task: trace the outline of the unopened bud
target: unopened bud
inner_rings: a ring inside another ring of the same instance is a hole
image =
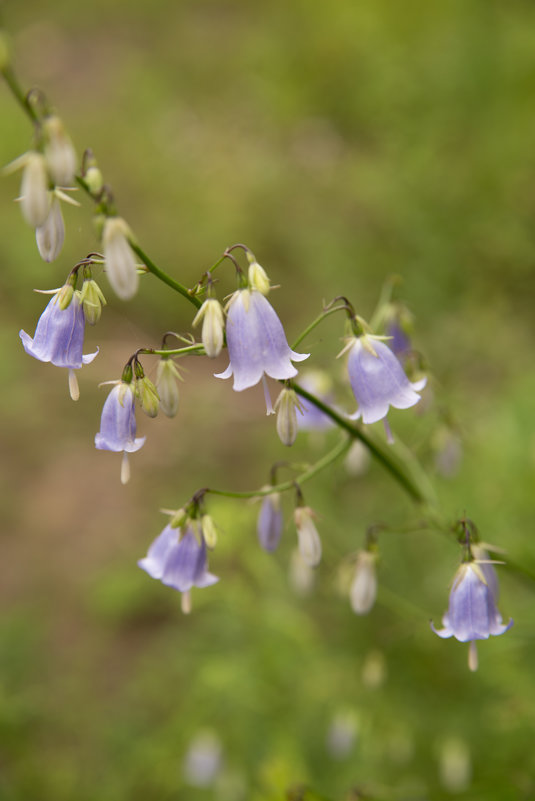
[[[370,453],[367,447],[359,440],[355,440],[352,444],[345,459],[344,464],[345,468],[349,474],[356,477],[364,474],[368,469],[370,462]]]
[[[209,549],[214,549],[217,543],[217,532],[215,524],[212,517],[206,514],[201,517],[201,525],[202,531],[206,545]]]
[[[89,190],[93,196],[97,196],[102,190],[104,183],[102,174],[100,170],[97,166],[89,166],[85,174],[84,178]]]
[[[352,609],[356,614],[363,615],[368,613],[374,605],[377,593],[377,580],[375,566],[377,555],[368,551],[360,551],[358,555],[357,560],[354,577],[350,589],[350,601]]]
[[[282,532],[283,526],[283,522],[280,493],[273,492],[263,498],[257,524],[257,531],[259,543],[263,549],[269,552],[273,551],[277,548]]]
[[[63,310],[67,309],[71,302],[73,297],[74,291],[72,284],[69,283],[64,285],[59,291],[57,297],[57,302],[60,309]]]
[[[36,229],[36,241],[39,252],[43,260],[49,263],[56,259],[60,253],[64,242],[65,230],[63,216],[58,198],[53,196],[48,215],[44,224]]]
[[[44,120],[43,127],[45,142],[45,156],[50,174],[54,182],[58,186],[68,187],[74,185],[74,176],[76,171],[77,161],[76,153],[71,140],[60,118],[53,114]]]
[[[103,305],[106,305],[106,300],[100,288],[94,279],[86,278],[83,283],[80,298],[82,303],[86,322],[94,326],[100,319]]]
[[[123,300],[129,300],[136,294],[139,281],[134,254],[128,241],[131,235],[130,229],[124,220],[119,217],[108,217],[104,225],[102,239],[106,272],[111,285],[118,297]]]
[[[254,289],[260,292],[264,295],[268,294],[270,290],[270,282],[266,272],[254,259],[250,264],[248,272],[248,281],[250,288]]]
[[[179,393],[177,384],[177,380],[183,380],[181,376],[178,368],[172,359],[168,357],[160,360],[157,367],[156,386],[160,399],[160,407],[164,414],[169,417],[174,417],[178,411],[179,401]]]
[[[277,420],[276,424],[277,432],[282,443],[287,446],[293,445],[297,436],[298,428],[296,409],[301,409],[300,403],[294,390],[284,388],[279,395],[275,404],[275,409],[277,412]]]
[[[211,358],[217,357],[221,351],[223,345],[224,325],[224,319],[223,310],[219,301],[215,298],[207,298],[204,302],[193,320],[193,326],[196,326],[201,320],[203,321],[201,337],[201,340],[207,355]]]
[[[294,514],[294,519],[297,531],[299,552],[304,562],[310,567],[314,567],[318,565],[321,560],[322,550],[321,541],[313,520],[315,516],[311,508],[302,506],[295,509]]]
[[[142,409],[149,417],[153,418],[157,416],[159,405],[159,396],[156,388],[152,381],[145,376],[136,378],[135,385],[135,394],[139,401]]]
[[[34,228],[42,227],[47,219],[50,208],[50,194],[48,190],[48,175],[44,156],[38,152],[32,151],[25,155],[21,187],[21,210],[27,222]]]
[[[298,548],[292,552],[290,563],[289,576],[291,585],[294,591],[300,596],[304,596],[310,593],[313,587],[315,577],[315,573],[314,569],[305,563]]]

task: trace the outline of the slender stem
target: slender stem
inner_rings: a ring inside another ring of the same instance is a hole
[[[134,242],[130,240],[130,245],[132,249],[145,265],[150,272],[184,297],[198,309],[201,305],[201,301],[196,297],[192,296],[186,287],[174,279],[158,267],[142,249]]]
[[[27,98],[14,73],[11,67],[8,65],[2,70],[2,74],[12,93],[15,98],[32,123],[37,124],[39,121],[38,117],[34,109],[28,102]]]
[[[201,355],[205,353],[204,347],[201,343],[197,343],[183,348],[175,349],[164,349],[142,348],[137,351],[138,354],[168,356],[177,356],[197,353]]]
[[[327,316],[338,311],[345,311],[345,306],[335,306],[335,307],[325,310],[310,324],[303,331],[294,342],[292,345],[292,350],[296,348],[316,326],[320,324]]]
[[[203,492],[227,497],[238,498],[252,498],[265,496],[277,492],[283,492],[295,489],[296,482],[300,485],[304,483],[312,478],[348,451],[351,445],[351,438],[344,438],[334,449],[329,452],[321,459],[294,479],[267,487],[268,488],[258,490],[241,492],[227,491],[208,488]]]
[[[367,433],[359,426],[353,424],[324,402],[291,380],[290,385],[297,393],[310,402],[332,419],[339,427],[347,431],[353,439],[358,439],[363,442],[372,454],[391,474],[415,502],[427,504],[432,507],[436,505],[436,499],[429,486],[421,480],[421,476],[415,476],[409,469],[407,464],[400,460],[392,450],[391,446],[387,446]]]

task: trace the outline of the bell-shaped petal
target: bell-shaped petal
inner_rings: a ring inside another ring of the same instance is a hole
[[[138,561],[138,566],[147,572],[152,578],[161,579],[164,571],[167,558],[172,549],[178,545],[179,530],[168,524],[149,547],[146,557]]]
[[[431,623],[432,630],[439,636],[443,638],[455,637],[459,642],[469,642],[481,639],[486,639],[491,635],[497,636],[506,632],[513,624],[512,618],[508,623],[504,624],[496,606],[497,583],[492,587],[477,561],[462,564],[455,576],[449,599],[449,605],[447,613],[443,617],[443,628],[437,631]]]
[[[280,493],[272,493],[265,496],[262,502],[257,523],[257,531],[259,542],[262,548],[269,552],[274,551],[278,546],[282,532],[283,526],[283,520],[280,497]]]
[[[413,383],[409,381],[399,361],[386,344],[372,337],[366,337],[367,341],[363,343],[364,337],[359,337],[354,340],[350,349],[348,361],[348,373],[352,389],[359,406],[352,419],[362,418],[363,422],[367,424],[376,422],[386,417],[390,406],[400,409],[408,408],[419,402],[421,396],[417,394],[425,385],[426,379]]]
[[[305,360],[310,355],[296,353],[290,349],[281,323],[275,311],[267,299],[257,290],[242,289],[235,292],[230,302],[227,314],[226,335],[230,361],[228,368],[222,373],[215,375],[220,378],[234,377],[233,390],[242,391],[257,384],[265,374],[275,379],[287,379],[296,375],[297,371],[291,362]]]
[[[163,568],[161,582],[181,592],[187,592],[194,586],[202,588],[215,583],[220,579],[207,571],[207,551],[204,539],[201,534],[201,542],[199,543],[191,526],[188,526],[179,542],[168,551]]]
[[[131,385],[121,381],[110,392],[104,404],[101,419],[100,430],[95,437],[95,445],[97,449],[119,452],[134,452],[140,449],[145,441],[145,437],[136,438],[136,426],[134,402],[134,393]]]
[[[26,352],[43,362],[50,362],[56,366],[77,369],[81,368],[83,364],[88,364],[96,357],[98,350],[91,354],[83,355],[84,331],[84,313],[77,294],[73,294],[69,305],[63,309],[59,300],[60,290],[52,298],[39,319],[33,339],[22,329],[19,334]]]

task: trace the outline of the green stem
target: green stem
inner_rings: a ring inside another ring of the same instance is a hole
[[[239,492],[219,490],[209,488],[203,491],[206,493],[235,498],[250,498],[266,496],[275,492],[283,492],[295,489],[296,483],[300,485],[308,481],[324,469],[349,450],[351,443],[351,439],[345,438],[333,449],[329,452],[321,459],[301,474],[294,479],[274,485],[259,490]]]
[[[201,355],[205,353],[204,347],[201,343],[197,343],[183,348],[175,349],[160,349],[144,348],[137,351],[138,354],[167,356],[177,356],[197,353]]]
[[[299,345],[314,328],[322,322],[325,318],[331,314],[341,310],[345,312],[345,307],[341,306],[337,306],[326,310],[325,310],[309,325],[305,329],[297,338],[292,345],[292,350],[299,346]]]
[[[130,245],[132,249],[141,260],[150,272],[163,282],[179,293],[184,297],[198,309],[202,305],[200,300],[192,295],[186,287],[174,279],[158,267],[142,249],[134,242],[130,240]]]
[[[350,422],[327,404],[291,380],[289,385],[301,396],[313,404],[337,424],[341,428],[348,432],[352,438],[360,440],[412,498],[415,502],[427,504],[432,507],[436,505],[436,499],[429,484],[422,480],[421,475],[414,475],[414,468],[411,472],[406,463],[399,459],[390,446],[384,444],[364,431],[361,427]]]
[[[8,65],[2,70],[2,74],[12,93],[15,98],[32,123],[37,124],[39,121],[37,114],[30,104],[28,103],[27,98],[14,73],[11,67]]]

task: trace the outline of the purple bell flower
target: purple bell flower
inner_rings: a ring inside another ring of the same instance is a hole
[[[83,308],[76,292],[72,294],[72,298],[66,308],[61,308],[61,299],[66,295],[64,287],[54,294],[39,319],[33,339],[23,329],[19,333],[25,351],[35,358],[43,362],[50,362],[55,366],[69,368],[69,383],[73,399],[77,400],[79,396],[78,386],[75,375],[72,371],[92,362],[98,353],[98,348],[94,353],[83,355],[85,321]],[[71,292],[73,288],[67,287]]]
[[[398,360],[387,345],[371,336],[367,335],[355,339],[350,345],[348,364],[348,373],[352,389],[359,406],[357,412],[351,416],[351,420],[361,418],[365,424],[374,423],[386,417],[390,406],[400,409],[408,408],[419,402],[420,397],[417,393],[426,385],[426,378],[414,383],[410,382]]]
[[[257,525],[257,531],[259,542],[262,548],[269,552],[274,551],[277,547],[281,537],[283,526],[283,520],[280,497],[280,493],[271,493],[263,498],[259,514]]]
[[[230,301],[227,314],[226,335],[230,361],[228,368],[215,376],[224,379],[234,376],[233,390],[242,391],[255,385],[266,375],[279,380],[292,378],[298,373],[291,361],[301,361],[308,358],[309,354],[299,354],[290,349],[281,323],[274,309],[264,295],[258,290],[243,289],[235,292]],[[271,405],[266,397],[268,413],[272,412]]]
[[[199,543],[191,525],[187,525],[184,530],[167,525],[150,546],[146,557],[138,561],[138,565],[152,577],[184,594],[186,601],[184,611],[189,611],[189,593],[193,586],[201,588],[215,584],[220,579],[208,571],[206,543],[201,533]]]
[[[131,385],[121,380],[110,392],[104,404],[101,417],[100,431],[95,435],[95,445],[97,449],[118,452],[124,452],[121,474],[121,480],[123,484],[128,482],[130,475],[127,454],[139,450],[145,442],[145,437],[136,438],[136,426],[133,389]]]
[[[506,625],[496,607],[498,589],[496,573],[491,565],[476,561],[462,563],[455,576],[449,598],[448,610],[442,618],[443,628],[438,631],[431,622],[431,629],[441,638],[455,637],[459,642],[470,642],[469,665],[471,670],[477,670],[477,652],[475,648],[475,640],[486,639],[491,635],[498,636],[509,630],[513,624],[512,618]]]

